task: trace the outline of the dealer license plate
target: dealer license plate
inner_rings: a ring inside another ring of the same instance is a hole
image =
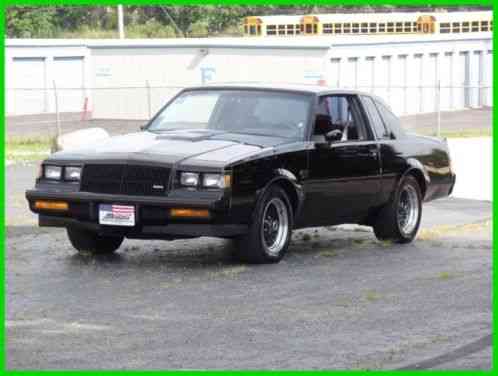
[[[104,225],[125,226],[135,226],[135,206],[119,205],[99,204],[99,223]]]

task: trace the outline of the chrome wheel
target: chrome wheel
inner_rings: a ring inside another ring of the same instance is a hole
[[[261,228],[261,236],[263,245],[267,253],[273,256],[277,256],[284,247],[287,241],[289,225],[288,210],[286,204],[279,198],[275,197],[268,202],[265,207],[263,213],[263,220]]]
[[[405,235],[410,235],[417,225],[419,214],[419,200],[417,192],[415,188],[411,185],[405,185],[400,193],[398,205],[397,216],[398,225],[401,232]]]

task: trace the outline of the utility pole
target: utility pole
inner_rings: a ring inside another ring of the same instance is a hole
[[[118,25],[119,37],[120,39],[124,39],[125,38],[124,27],[124,22],[123,7],[122,5],[118,5],[117,12],[118,10]]]

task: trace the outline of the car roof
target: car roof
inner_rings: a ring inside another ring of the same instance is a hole
[[[253,90],[257,89],[266,90],[288,91],[310,93],[319,95],[330,94],[349,94],[372,95],[369,93],[365,93],[357,90],[349,89],[339,89],[323,85],[296,83],[270,83],[248,82],[232,82],[228,83],[216,83],[206,84],[201,86],[187,87],[186,90],[193,89],[191,90],[214,89],[238,89],[242,90],[246,89]]]
[[[362,95],[371,97],[388,108],[391,108],[382,98],[374,94],[352,89],[340,89],[331,87],[324,85],[295,83],[273,83],[245,82],[241,83],[233,82],[228,83],[212,83],[199,86],[187,87],[183,90],[202,90],[208,89],[221,90],[225,89],[242,90],[267,90],[282,91],[314,94],[318,96],[325,95],[343,94],[350,95]]]

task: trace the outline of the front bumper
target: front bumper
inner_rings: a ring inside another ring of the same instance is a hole
[[[26,197],[33,212],[39,214],[39,225],[45,227],[75,227],[87,229],[103,234],[109,233],[122,235],[129,238],[162,239],[183,238],[204,236],[223,237],[233,237],[246,233],[248,228],[246,224],[236,223],[230,213],[230,201],[218,192],[191,192],[185,191],[173,192],[165,197],[135,196],[102,194],[83,192],[54,191],[34,189],[26,191]],[[136,225],[132,227],[102,225],[98,223],[99,207],[103,203],[112,204],[131,205],[135,206]],[[209,209],[209,218],[171,218],[169,208],[185,208]],[[68,203],[68,210],[62,211],[36,209],[34,203],[38,200],[44,200],[63,201]]]

